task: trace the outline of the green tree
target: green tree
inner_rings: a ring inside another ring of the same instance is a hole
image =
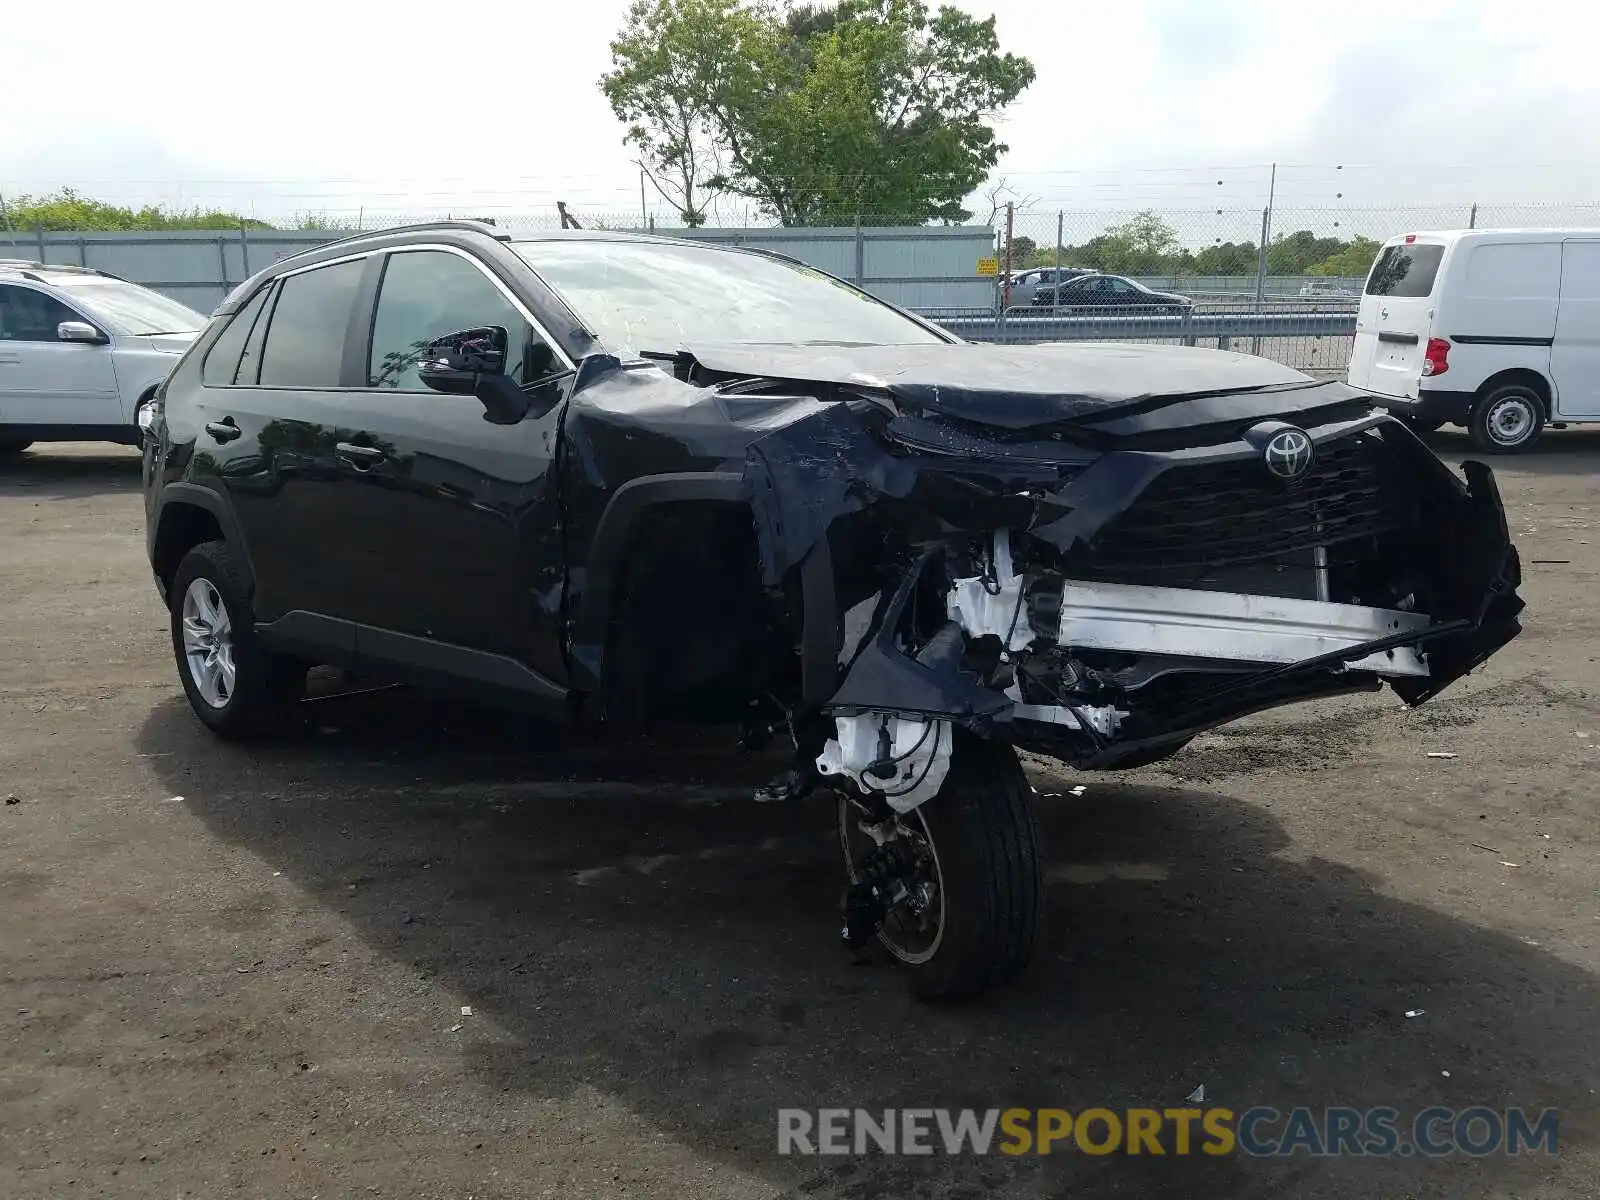
[[[1275,275],[1306,274],[1309,268],[1339,252],[1347,244],[1339,239],[1330,237],[1318,238],[1310,230],[1301,230],[1288,234],[1279,234],[1268,248],[1268,273]]]
[[[1065,262],[1118,274],[1171,274],[1180,269],[1183,261],[1183,251],[1176,232],[1169,223],[1152,210],[1144,210],[1125,221],[1108,229],[1063,257]]]
[[[980,21],[948,5],[931,16],[925,0],[842,0],[837,5],[780,9],[767,0],[636,0],[612,49],[612,70],[601,78],[602,88],[663,195],[692,223],[710,193],[744,196],[787,225],[853,222],[956,221],[970,216],[960,202],[981,183],[1004,150],[989,122],[1033,81],[1034,69],[1026,59],[1000,51],[993,18]]]
[[[242,224],[250,228],[269,229],[271,225],[220,210],[171,210],[158,206],[146,206],[139,209],[117,206],[82,196],[69,187],[37,198],[23,194],[5,204],[4,218],[16,230],[73,231],[127,231],[205,229],[237,229]]]
[[[1381,243],[1369,238],[1358,236],[1322,261],[1308,267],[1305,272],[1310,275],[1344,277],[1366,277],[1381,247]]]
[[[1235,243],[1230,241],[1206,247],[1193,255],[1192,268],[1196,275],[1216,276],[1254,275],[1258,268],[1258,248],[1256,244],[1248,241]]]

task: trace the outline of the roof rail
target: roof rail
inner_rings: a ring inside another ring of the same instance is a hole
[[[511,241],[511,234],[485,221],[458,219],[445,219],[364,231],[321,243],[281,259],[279,263],[293,260],[308,254],[319,252],[333,246],[396,234],[442,230],[457,230],[481,233],[503,241]]]
[[[35,281],[42,282],[37,273],[42,271],[63,274],[85,274],[117,279],[122,278],[102,270],[77,264],[61,263],[49,263],[32,259],[10,258],[0,258],[0,269],[11,269]]]

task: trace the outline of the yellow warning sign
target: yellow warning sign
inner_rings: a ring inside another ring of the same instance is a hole
[[[977,259],[977,275],[987,277],[996,277],[999,273],[999,259],[995,257],[986,257]]]

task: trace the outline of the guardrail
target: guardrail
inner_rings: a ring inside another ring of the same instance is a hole
[[[1201,311],[1183,315],[1112,315],[1078,316],[995,314],[928,318],[958,336],[971,341],[1015,343],[1031,343],[1082,340],[1175,340],[1192,345],[1196,339],[1214,340],[1224,350],[1236,338],[1278,338],[1315,336],[1348,337],[1355,333],[1355,312],[1298,312],[1238,313]]]

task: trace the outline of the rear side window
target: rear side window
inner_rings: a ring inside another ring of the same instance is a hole
[[[297,273],[282,279],[261,354],[259,382],[262,386],[318,388],[339,386],[346,330],[366,260],[354,260]]]
[[[246,305],[235,313],[208,352],[202,367],[202,383],[209,387],[229,386],[235,382],[241,355],[246,341],[272,288],[264,286]]]
[[[1367,280],[1365,291],[1367,295],[1413,298],[1425,297],[1431,294],[1444,249],[1443,245],[1414,243],[1407,245],[1390,245],[1381,251]]]

